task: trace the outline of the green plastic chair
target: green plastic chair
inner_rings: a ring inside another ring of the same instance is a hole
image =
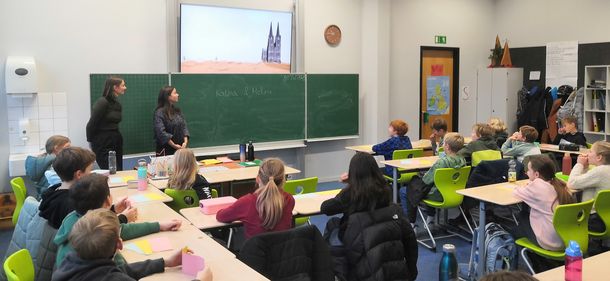
[[[591,143],[586,143],[586,147],[589,149],[591,149],[592,145]]]
[[[318,181],[318,177],[311,177],[302,179],[285,181],[284,190],[293,195],[312,193],[316,191]],[[311,224],[308,217],[300,217],[295,219],[295,226],[300,226],[306,224]]]
[[[186,208],[195,207],[199,207],[199,202],[198,197],[196,191],[192,189],[184,190],[179,190],[168,188],[164,189],[164,193],[171,197],[173,200],[170,202],[165,203],[177,212],[182,209]],[[215,189],[211,189],[212,198],[218,198],[218,193]]]
[[[498,160],[502,159],[502,155],[500,151],[496,150],[480,150],[482,151],[477,151],[472,153],[471,158],[471,163],[473,167],[476,167],[481,161],[485,161]]]
[[[588,221],[594,200],[590,200],[585,202],[579,203],[561,205],[556,208],[553,218],[553,224],[556,231],[566,247],[571,240],[578,243],[583,253],[587,253],[589,240],[588,233]],[[530,251],[538,255],[548,259],[561,260],[565,258],[565,250],[555,251],[547,250],[538,246],[527,238],[520,238],[514,242],[523,248],[521,251],[521,255],[531,274],[535,274],[525,252]]]
[[[595,232],[589,231],[589,235],[593,238],[598,239],[606,239],[610,238],[610,190],[604,190],[597,193],[593,207],[596,211],[598,215],[605,225],[605,229],[604,232]]]
[[[435,170],[434,179],[434,183],[441,194],[443,198],[442,202],[425,199],[424,198],[423,203],[430,207],[438,209],[448,209],[458,207],[468,226],[471,233],[473,233],[472,228],[461,206],[463,200],[463,196],[455,191],[464,189],[468,180],[470,174],[471,166],[465,166],[459,169],[449,168],[442,168]],[[432,244],[425,243],[428,239],[422,240],[417,239],[419,243],[431,250],[436,251],[436,242],[432,233],[428,225],[420,207],[418,205],[418,211]],[[452,233],[454,234],[470,242],[470,239],[457,233]]]
[[[8,281],[33,281],[35,276],[34,266],[31,255],[27,249],[21,249],[8,257],[5,261],[3,267]]]
[[[13,225],[16,225],[19,215],[24,203],[27,193],[27,191],[22,177],[15,177],[10,181],[16,200],[16,207],[14,212],[12,218]]]
[[[394,160],[414,158],[421,157],[423,156],[423,149],[409,149],[405,150],[394,150],[392,158]],[[417,172],[402,173],[405,169],[397,169],[400,176],[397,180],[397,183],[400,184],[408,183]],[[387,180],[391,182],[393,181],[393,177],[385,175],[384,176]]]
[[[555,177],[567,183],[569,178],[569,175],[565,175],[561,172],[557,172],[555,175]]]

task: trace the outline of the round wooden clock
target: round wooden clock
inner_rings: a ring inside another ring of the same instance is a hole
[[[329,45],[335,46],[339,44],[341,40],[341,32],[340,28],[336,25],[330,25],[325,29],[324,33],[324,37],[326,41]]]

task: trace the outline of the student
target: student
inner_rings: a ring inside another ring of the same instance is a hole
[[[473,126],[471,135],[472,141],[461,149],[459,150],[458,154],[462,157],[470,159],[473,152],[485,150],[499,150],[496,141],[494,137],[494,132],[491,126],[487,124],[482,123],[478,123]]]
[[[65,148],[70,146],[71,142],[69,138],[61,135],[55,135],[48,138],[45,145],[45,153],[38,156],[28,156],[25,163],[26,176],[33,181],[39,196],[51,185],[55,184],[58,182],[50,183],[45,174],[47,171],[52,170],[52,165],[58,153]]]
[[[493,117],[488,121],[488,125],[493,129],[494,133],[494,137],[496,141],[497,146],[500,147],[502,146],[508,137],[508,135],[507,128],[505,124],[501,119],[494,117]]]
[[[245,229],[245,238],[247,239],[257,234],[267,232],[285,230],[292,228],[292,212],[295,202],[292,195],[284,191],[283,187],[285,183],[284,163],[280,159],[274,158],[269,158],[264,160],[260,167],[256,178],[257,188],[254,192],[243,196],[236,201],[233,205],[219,211],[216,215],[216,219],[221,222],[231,222],[239,220],[243,222]]]
[[[563,251],[565,247],[564,243],[555,230],[553,223],[553,217],[556,207],[560,205],[574,203],[574,200],[565,183],[555,177],[555,165],[551,158],[545,155],[535,155],[529,157],[527,167],[527,174],[529,181],[528,185],[515,187],[513,195],[522,200],[529,208],[529,216],[526,208],[521,212],[518,226],[504,228],[516,239],[526,237],[532,242],[547,250],[554,251]],[[537,257],[532,260],[533,264],[536,264]]]
[[[391,138],[384,142],[373,146],[372,149],[376,154],[383,155],[385,160],[392,160],[394,150],[412,149],[412,145],[408,136],[404,135],[408,132],[408,124],[402,120],[394,120],[389,124],[388,130]],[[385,174],[391,176],[394,168],[387,166],[385,168]]]
[[[203,176],[198,173],[199,168],[196,162],[196,159],[193,152],[188,149],[180,149],[174,154],[173,167],[174,172],[172,176],[170,176],[167,187],[172,189],[181,190],[185,190],[192,189],[196,191],[198,197],[197,201],[204,199],[208,199],[212,198],[208,181]]]
[[[63,220],[68,214],[74,210],[74,206],[69,199],[69,190],[77,180],[91,172],[95,160],[95,156],[91,151],[78,147],[70,147],[63,149],[58,155],[52,166],[61,179],[61,183],[50,186],[46,192],[42,194],[39,209],[39,215],[47,220],[50,226],[56,229],[59,228]],[[125,222],[133,218],[134,212],[126,198],[122,198],[113,208],[117,213],[121,213],[120,219]]]
[[[587,201],[594,198],[599,191],[610,189],[610,143],[603,141],[598,141],[593,144],[588,154],[582,154],[578,157],[577,164],[573,167],[568,180],[568,187],[574,190],[582,190],[582,201]],[[603,232],[605,228],[605,224],[596,213],[591,215],[589,222],[589,229],[598,232]],[[589,165],[594,165],[595,167],[590,168]]]
[[[447,133],[445,136],[444,149],[446,156],[438,159],[424,175],[421,179],[425,185],[431,187],[424,198],[409,198],[409,186],[401,188],[401,203],[403,206],[407,206],[407,214],[413,226],[415,222],[416,216],[416,209],[420,201],[425,198],[426,199],[442,202],[443,198],[440,192],[434,184],[434,175],[436,170],[442,168],[451,168],[458,169],[463,167],[467,164],[464,157],[457,153],[459,151],[464,147],[464,138],[457,133]],[[426,222],[428,224],[432,223],[435,213],[435,209],[426,209],[425,212],[428,216]]]
[[[559,144],[563,140],[575,144],[586,147],[587,143],[585,136],[582,132],[578,132],[577,123],[577,118],[572,115],[566,117],[561,120],[562,127],[558,129],[558,134],[552,142],[554,144]]]
[[[89,211],[100,208],[110,209],[112,205],[112,198],[110,194],[107,177],[99,174],[90,174],[78,180],[70,190],[70,198],[74,203],[74,211],[69,214],[63,221],[54,239],[54,243],[58,245],[58,249],[56,259],[56,267],[60,266],[67,254],[74,251],[69,242],[69,235],[75,223],[84,215]],[[126,240],[132,239],[161,231],[175,231],[179,229],[181,225],[181,221],[175,220],[162,223],[155,222],[125,223],[121,224],[120,238]],[[116,260],[123,261],[122,257],[119,255]]]
[[[164,272],[164,267],[174,267],[182,264],[182,250],[177,251],[168,258],[162,258],[134,263],[119,265],[114,262],[112,258],[123,246],[123,242],[120,237],[121,227],[115,215],[107,209],[102,208],[89,211],[75,223],[68,237],[70,245],[75,249],[67,255],[63,263],[53,272],[52,281],[124,281],[138,280],[149,275]],[[212,274],[208,264],[205,269],[199,272],[195,280],[206,281],[212,281]]]
[[[523,161],[526,156],[535,155],[541,154],[539,147],[534,143],[538,137],[538,133],[535,128],[527,125],[520,127],[518,132],[516,132],[510,137],[506,141],[502,146],[501,150],[504,156],[511,156],[516,158],[519,162],[523,162]]]
[[[122,106],[118,99],[118,97],[124,94],[127,88],[123,79],[116,77],[110,77],[106,80],[102,96],[95,103],[91,111],[91,116],[86,127],[86,133],[87,141],[91,143],[91,148],[95,154],[97,162],[101,169],[108,169],[108,155],[109,151],[116,151],[116,162],[118,171],[122,170],[123,143],[123,139],[119,129],[119,124],[122,119]]]
[[[438,149],[442,148],[443,146],[443,139],[445,135],[447,132],[447,124],[446,120],[439,118],[433,121],[431,126],[432,132],[431,136],[430,134],[430,139],[434,155],[438,155],[439,153]],[[439,140],[437,144],[437,139]]]
[[[172,155],[178,150],[187,147],[190,133],[189,133],[186,122],[179,108],[175,106],[179,99],[179,95],[175,88],[171,86],[165,86],[159,91],[157,107],[154,113],[154,131],[156,143],[156,151],[157,155]]]

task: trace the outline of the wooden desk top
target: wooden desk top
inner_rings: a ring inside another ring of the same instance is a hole
[[[252,281],[269,280],[237,259],[235,258],[230,258],[215,260],[208,260],[204,257],[206,266],[210,266],[214,280],[231,281],[254,280]],[[172,268],[166,268],[165,272],[149,276],[142,279],[144,281],[153,281],[157,280],[161,281],[172,280],[193,280],[195,277],[183,274],[180,267],[176,267]]]
[[[173,219],[182,221],[182,225],[191,223],[178,213],[176,212],[164,203],[160,202],[151,202],[147,204],[140,204],[136,206],[138,213],[137,222],[160,222],[169,221]]]
[[[430,168],[439,158],[439,156],[430,156],[426,157],[421,157],[408,159],[394,160],[381,161],[381,163],[385,165],[407,170],[414,170]]]
[[[342,190],[340,189],[304,194],[294,196],[295,200],[295,204],[294,211],[299,215],[306,216],[320,214],[320,209],[321,205],[325,200],[333,198]]]
[[[559,145],[547,144],[540,144],[540,147],[539,147],[541,151],[545,151],[561,153],[580,154],[584,154],[589,152],[589,149],[581,147],[579,151],[569,151],[561,150],[559,149]]]
[[[583,272],[582,279],[584,281],[590,281],[605,280],[610,274],[610,268],[608,265],[610,261],[610,252],[607,252],[591,257],[583,259],[582,274]],[[534,277],[541,281],[565,281],[565,272],[564,265],[556,268],[534,275]]]
[[[473,198],[478,200],[492,203],[505,206],[510,205],[516,204],[522,202],[522,200],[513,196],[513,191],[514,187],[518,186],[522,186],[527,184],[528,180],[521,180],[514,183],[508,183],[508,182],[464,189],[456,191],[456,192],[465,196]]]
[[[374,154],[372,147],[374,145],[368,144],[364,145],[350,146],[345,147],[345,149],[352,150],[359,152],[362,152],[370,154]],[[432,148],[430,140],[426,139],[422,139],[417,141],[413,141],[412,144],[413,149],[420,149],[429,150]]]
[[[170,202],[174,200],[149,182],[147,190],[143,191],[138,191],[137,188],[129,188],[126,186],[110,188],[110,192],[115,202],[126,196],[130,197],[139,196],[135,198],[139,199],[137,201],[132,199],[132,203],[138,205],[143,203],[158,202]],[[151,195],[157,198],[148,198],[145,196],[151,196]]]
[[[185,208],[180,210],[180,213],[198,229],[210,229],[222,227],[238,226],[241,225],[241,222],[226,223],[220,222],[216,220],[216,214],[212,214],[208,215],[204,214],[200,211],[200,207],[193,207],[191,208]]]

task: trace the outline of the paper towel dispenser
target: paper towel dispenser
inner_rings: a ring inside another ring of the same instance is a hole
[[[6,93],[11,96],[20,97],[30,97],[38,92],[37,85],[37,70],[35,61],[33,57],[17,56],[9,56],[6,61],[5,74]]]

